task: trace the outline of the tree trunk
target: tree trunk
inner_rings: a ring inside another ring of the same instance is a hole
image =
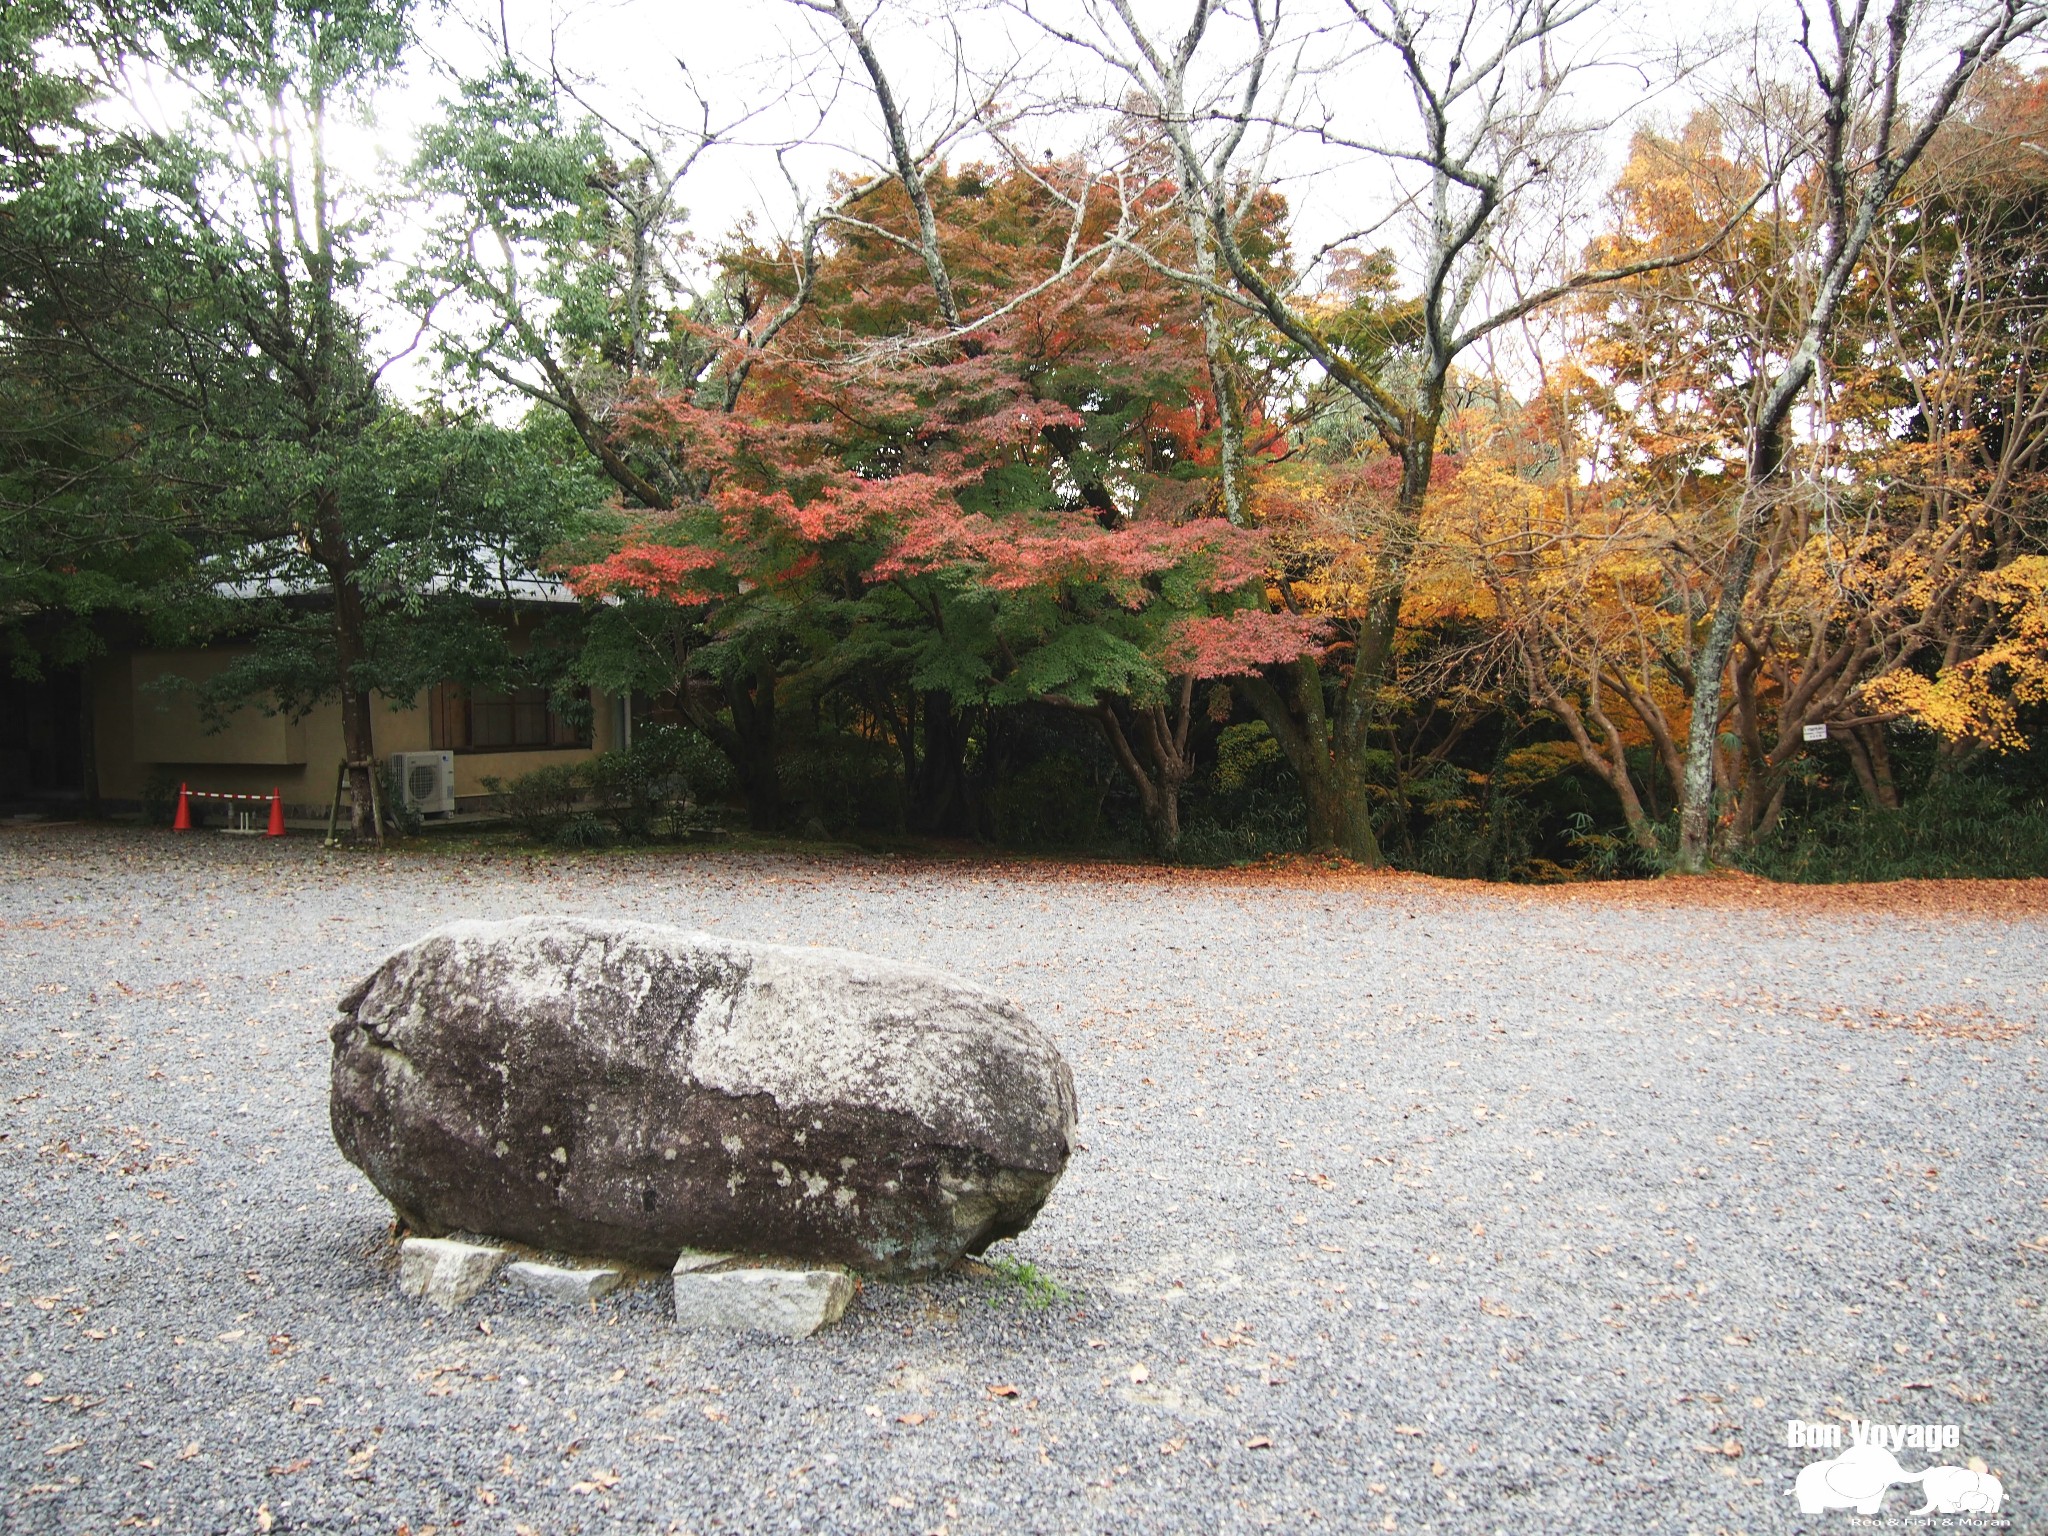
[[[1230,523],[1240,525],[1247,521],[1243,501],[1244,480],[1242,411],[1219,300],[1206,289],[1200,296],[1206,364],[1218,413],[1218,455],[1223,513]],[[1180,201],[1193,244],[1195,270],[1205,284],[1215,284],[1216,262],[1202,209],[1195,197],[1183,195]]]
[[[1843,731],[1840,737],[1866,801],[1873,810],[1885,809],[1866,745],[1857,729]]]
[[[1683,777],[1680,787],[1680,837],[1677,866],[1682,873],[1704,873],[1711,857],[1715,817],[1715,773],[1721,717],[1721,683],[1732,651],[1762,539],[1764,518],[1757,504],[1770,480],[1776,476],[1782,455],[1774,446],[1757,448],[1759,459],[1768,454],[1769,469],[1762,475],[1754,475],[1738,514],[1733,566],[1725,582],[1707,637],[1692,667],[1694,683]]]
[[[1194,678],[1179,678],[1174,711],[1170,716],[1165,705],[1155,704],[1133,709],[1134,723],[1128,728],[1112,702],[1084,708],[1097,721],[1111,749],[1139,794],[1141,814],[1155,852],[1167,861],[1176,858],[1181,834],[1180,797],[1193,772],[1194,760],[1188,745],[1193,711]]]
[[[1313,782],[1304,781],[1310,851],[1337,854],[1376,869],[1384,864],[1384,856],[1372,824],[1368,786],[1354,761],[1341,760],[1333,756]]]
[[[1245,679],[1238,689],[1269,727],[1300,781],[1307,811],[1307,832],[1310,851],[1338,854],[1375,869],[1384,866],[1384,856],[1372,826],[1367,781],[1361,767],[1363,732],[1354,748],[1344,750],[1323,710],[1321,670],[1313,658],[1305,657],[1289,665],[1292,687],[1287,695],[1265,677]]]
[[[1902,806],[1889,752],[1886,724],[1879,722],[1852,728],[1853,734],[1866,750],[1875,782],[1877,804],[1886,810],[1898,811]]]
[[[1528,668],[1538,699],[1566,727],[1584,763],[1616,792],[1632,842],[1644,852],[1656,853],[1657,843],[1654,826],[1645,809],[1628,766],[1625,743],[1617,726],[1599,702],[1599,676],[1595,671],[1587,682],[1588,709],[1602,734],[1602,742],[1596,743],[1577,704],[1545,679],[1536,660],[1528,659]]]
[[[1139,717],[1139,733],[1153,761],[1154,803],[1149,812],[1148,823],[1156,851],[1166,860],[1177,858],[1181,832],[1180,807],[1182,792],[1193,774],[1194,760],[1189,744],[1193,707],[1194,678],[1180,678],[1175,713],[1170,716],[1164,705],[1150,705]]]
[[[1401,451],[1403,470],[1392,527],[1387,530],[1379,558],[1379,568],[1354,651],[1351,671],[1338,691],[1336,714],[1314,734],[1326,740],[1325,762],[1313,787],[1304,775],[1309,811],[1309,841],[1313,851],[1335,852],[1373,868],[1383,867],[1385,858],[1372,826],[1368,782],[1362,765],[1382,692],[1392,678],[1407,564],[1412,555],[1433,469],[1437,414],[1433,407],[1420,412]],[[1296,707],[1304,719],[1323,716],[1319,668],[1312,683],[1306,669],[1296,664]]]
[[[738,673],[715,684],[703,679],[683,682],[676,696],[688,720],[722,752],[733,770],[753,830],[767,834],[780,830],[782,817],[775,712],[775,666],[770,662],[758,666],[752,678]],[[722,702],[729,719],[722,717],[712,700]]]
[[[731,753],[747,808],[750,826],[756,833],[771,834],[781,830],[783,815],[776,730],[775,668],[771,661],[758,664],[751,679],[739,674],[726,681],[725,692],[733,723],[732,736],[736,750]]]
[[[965,721],[944,691],[924,691],[911,707],[922,716],[922,746],[914,782],[910,786],[910,824],[914,830],[929,835],[969,837],[974,835],[973,805],[964,764],[969,733]]]
[[[353,557],[334,492],[319,492],[316,555],[327,572],[333,599],[332,620],[342,721],[344,762],[351,802],[350,836],[354,842],[382,841],[383,827],[375,797],[375,754],[372,703],[369,691],[360,685],[359,674],[367,650],[367,620]]]
[[[103,817],[97,760],[95,705],[91,664],[86,661],[80,663],[78,669],[80,694],[79,717],[79,737],[82,801],[85,817],[96,821]]]

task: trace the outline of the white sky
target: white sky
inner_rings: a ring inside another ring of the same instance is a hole
[[[809,141],[788,157],[807,195],[815,195],[831,172],[862,169],[882,150],[879,122],[863,76],[842,88],[837,60],[846,51],[830,22],[782,0],[502,0],[461,0],[428,31],[428,52],[444,71],[477,71],[495,51],[501,14],[515,52],[535,61],[555,57],[569,75],[588,82],[590,102],[620,121],[695,124],[699,110],[692,86],[708,99],[715,122],[740,123],[731,145],[714,151],[689,178],[686,199],[699,237],[715,241],[749,213],[775,224],[788,219],[795,201],[772,152],[775,145]],[[1021,80],[1004,94],[1010,101],[1071,81],[1093,95],[1102,91],[1102,72],[1075,80],[1076,58],[989,0],[909,6],[896,0],[868,0],[876,12],[868,28],[912,124],[934,126],[946,119],[957,98],[948,27],[957,27],[974,65],[987,72],[1021,59]],[[1312,166],[1301,152],[1281,167],[1295,202],[1305,249],[1341,232],[1358,201],[1384,193],[1345,176],[1343,155],[1325,150]],[[1338,105],[1360,126],[1382,102],[1404,121],[1408,106],[1389,67],[1355,69],[1337,85]],[[1672,8],[1624,1],[1606,12],[1608,42],[1663,47],[1675,36]],[[1675,97],[1647,100],[1639,75],[1615,70],[1588,82],[1603,99],[1587,101],[1588,113],[1649,111],[1677,118],[1686,104]],[[385,103],[386,144],[398,154],[445,85],[420,68],[406,91]],[[1186,16],[1186,0],[1141,0],[1141,10],[1167,32]],[[1040,9],[1074,21],[1088,0],[1041,0]],[[1043,125],[1021,131],[1034,148],[1067,148]],[[1790,17],[1789,0],[1775,6]]]
[[[427,37],[405,80],[379,99],[377,131],[335,143],[336,159],[367,172],[380,154],[401,165],[411,155],[413,135],[458,76],[487,70],[507,36],[514,54],[543,66],[552,57],[602,115],[635,132],[668,123],[685,142],[708,111],[730,140],[706,153],[682,188],[696,238],[709,247],[749,217],[767,234],[796,227],[800,198],[815,205],[833,174],[871,170],[885,150],[875,103],[864,74],[843,75],[848,49],[833,23],[784,0],[459,0],[440,14],[421,13]],[[919,144],[956,116],[963,90],[1018,103],[1068,90],[1087,100],[1113,100],[1122,90],[1096,60],[1057,44],[997,0],[873,0],[868,29]],[[1298,254],[1385,216],[1396,189],[1385,163],[1323,146],[1296,144],[1271,167],[1293,207]],[[1620,120],[1572,215],[1589,220],[1626,143],[1626,127],[1648,114],[1676,121],[1689,105],[1680,96],[1645,97],[1641,72],[1610,70],[1587,75],[1586,116]],[[1385,54],[1331,80],[1326,95],[1354,133],[1408,130],[1413,112]],[[1600,52],[1670,46],[1675,25],[1666,7],[1622,2],[1601,13]],[[1085,129],[1071,116],[1022,123],[1013,135],[1033,152],[1072,149]],[[1186,23],[1187,0],[1139,0],[1140,12],[1165,36]],[[430,361],[423,355],[394,371],[392,383],[409,394],[434,388]],[[1088,0],[1032,0],[1040,11],[1086,32]],[[996,158],[991,144],[968,139],[951,152],[952,159]],[[958,39],[980,79],[961,80],[952,65]],[[1231,57],[1228,19],[1213,31],[1217,59]],[[1385,228],[1368,243],[1399,244],[1399,228]],[[1789,15],[1790,0],[1762,0]],[[989,76],[1010,70],[1010,78],[991,88]],[[1298,0],[1288,14],[1311,14]]]
[[[406,78],[379,99],[377,130],[334,143],[337,161],[366,173],[380,154],[401,165],[411,156],[413,135],[460,75],[486,70],[501,46],[501,24],[513,51],[530,62],[555,59],[596,110],[636,132],[667,123],[685,140],[705,109],[729,137],[701,160],[681,190],[698,241],[713,246],[748,216],[767,234],[795,227],[799,200],[816,204],[833,174],[874,168],[885,147],[865,75],[841,71],[848,51],[834,24],[786,0],[456,0],[446,11],[420,13],[428,34]],[[1612,59],[1634,52],[1646,67],[1606,67],[1581,75],[1573,111],[1606,127],[1576,179],[1555,190],[1549,255],[1576,250],[1591,230],[1632,128],[1646,119],[1674,125],[1690,110],[1706,77],[1675,86],[1652,58],[1699,45],[1710,26],[1732,34],[1759,22],[1768,48],[1781,56],[1798,27],[1796,0],[1728,0],[1711,10],[1616,0],[1569,35],[1567,43]],[[990,73],[1009,67],[1013,76],[994,90],[1010,104],[1072,92],[1090,101],[1115,99],[1108,71],[1073,48],[1057,46],[1000,0],[868,0],[870,32],[919,142],[955,115],[962,92],[987,93]],[[1277,156],[1272,168],[1294,211],[1297,256],[1383,217],[1399,198],[1389,162],[1299,140]],[[1352,135],[1412,139],[1413,109],[1384,49],[1327,80],[1323,99]],[[1032,151],[1075,148],[1076,116],[1024,124],[1016,133]],[[1184,25],[1188,0],[1136,0],[1163,36]],[[1092,0],[1030,0],[1033,6],[1086,33]],[[432,388],[426,360],[417,358],[392,380],[404,392]],[[1342,16],[1334,0],[1287,0],[1289,17]],[[957,36],[979,78],[962,83],[951,65]],[[988,144],[966,140],[951,158],[994,157]],[[1400,226],[1391,224],[1366,243],[1400,246]],[[1228,17],[1216,28],[1219,58],[1230,57]],[[1730,54],[1721,68],[1736,71],[1754,48]],[[1528,265],[1526,240],[1512,260]]]

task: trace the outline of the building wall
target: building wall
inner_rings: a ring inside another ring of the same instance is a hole
[[[172,789],[181,781],[195,789],[266,794],[277,788],[292,818],[324,818],[332,801],[343,752],[340,702],[325,702],[296,723],[252,705],[236,710],[218,731],[205,728],[193,686],[218,672],[234,655],[232,648],[121,652],[100,659],[93,671],[97,763],[102,797],[115,806],[142,803],[154,778]],[[614,700],[599,692],[593,695],[593,740],[589,747],[457,750],[453,759],[459,809],[481,809],[488,804],[484,777],[509,778],[547,764],[574,763],[621,744],[622,712]],[[393,708],[390,700],[374,696],[373,737],[380,761],[395,752],[432,749],[427,694]]]

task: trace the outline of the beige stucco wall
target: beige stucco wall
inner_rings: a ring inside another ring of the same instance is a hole
[[[147,744],[151,760],[198,764],[231,764],[302,766],[307,762],[304,724],[251,704],[235,711],[221,728],[211,729],[200,711],[197,687],[220,673],[235,658],[232,651],[141,651],[129,655],[131,741]]]
[[[139,801],[151,776],[160,771],[197,789],[266,794],[276,787],[293,816],[323,815],[333,796],[337,768],[343,755],[339,702],[324,703],[295,723],[250,706],[236,712],[222,731],[206,732],[191,688],[144,687],[168,676],[199,683],[228,663],[231,649],[120,653],[100,660],[93,673],[96,740],[101,795],[113,801]],[[454,759],[457,798],[485,796],[484,777],[510,778],[546,764],[575,762],[619,745],[620,713],[615,700],[601,693],[593,695],[593,745],[589,748],[457,751]],[[425,695],[394,709],[380,696],[372,720],[377,756],[431,749],[431,728]]]

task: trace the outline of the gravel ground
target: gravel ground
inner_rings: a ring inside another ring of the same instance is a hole
[[[2043,1141],[2048,892],[2027,885],[1783,891],[1742,882],[1544,892],[1310,875],[1193,876],[1113,868],[666,854],[543,859],[473,848],[376,859],[284,843],[56,828],[0,831],[0,1527],[10,1533],[160,1531],[780,1532],[1357,1531],[1624,1533],[1846,1531],[1849,1516],[1796,1514],[1787,1419],[1949,1423],[2007,1485],[2010,1532],[2048,1531],[2048,1144]],[[636,916],[753,938],[834,944],[937,964],[1013,995],[1056,1036],[1076,1072],[1084,1147],[1035,1229],[1007,1248],[1062,1288],[1046,1306],[1015,1281],[983,1276],[867,1288],[841,1325],[804,1343],[718,1340],[676,1331],[658,1285],[566,1315],[495,1289],[446,1319],[395,1294],[388,1212],[330,1142],[324,1106],[332,999],[386,951],[444,919],[530,912]]]

